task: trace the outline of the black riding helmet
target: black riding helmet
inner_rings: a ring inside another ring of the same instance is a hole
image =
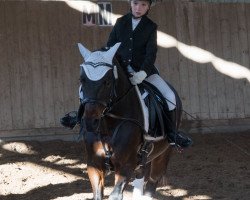
[[[140,1],[148,1],[150,4],[151,5],[153,1],[154,0],[137,0]],[[134,0],[130,0],[130,2],[132,1]]]

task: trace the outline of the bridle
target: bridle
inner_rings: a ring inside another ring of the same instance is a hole
[[[97,104],[103,105],[104,109],[101,117],[105,117],[104,116],[111,111],[115,104],[116,104],[126,97],[129,92],[133,89],[133,86],[132,86],[123,94],[119,97],[117,97],[116,86],[118,77],[116,65],[103,62],[94,63],[92,62],[85,62],[84,65],[89,65],[94,67],[103,66],[110,67],[113,71],[114,76],[111,77],[113,77],[112,84],[110,92],[108,101],[107,102],[103,100],[90,98],[85,96],[83,97],[85,98],[81,99],[80,103],[84,105],[88,103]]]
[[[113,135],[114,138],[122,124],[129,121],[130,122],[135,124],[140,127],[143,131],[144,129],[143,123],[142,125],[137,119],[120,116],[116,114],[111,113],[112,109],[117,105],[132,92],[135,88],[132,84],[123,94],[118,97],[116,91],[116,86],[118,77],[117,70],[116,66],[114,64],[112,65],[107,63],[101,62],[96,63],[88,62],[87,62],[83,64],[86,64],[97,67],[98,66],[107,66],[112,68],[114,73],[112,84],[112,87],[110,93],[108,102],[106,102],[102,100],[85,97],[81,101],[82,104],[84,104],[83,107],[87,103],[99,104],[104,106],[104,108],[100,117],[98,128],[100,125],[100,123],[103,118],[107,116],[113,118],[120,120],[121,120],[121,122],[116,128]]]

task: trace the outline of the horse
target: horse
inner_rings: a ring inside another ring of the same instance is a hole
[[[167,139],[156,140],[149,143],[145,142],[145,120],[140,101],[138,97],[138,87],[131,84],[125,71],[115,59],[115,54],[121,43],[116,44],[107,51],[97,51],[91,52],[81,44],[77,44],[85,62],[81,65],[80,79],[83,96],[81,103],[84,107],[81,123],[83,129],[85,146],[87,154],[87,172],[92,188],[94,200],[102,200],[104,195],[104,189],[105,175],[112,171],[115,175],[115,180],[113,190],[109,196],[109,200],[123,200],[123,192],[130,180],[134,179],[133,184],[134,188],[133,193],[133,199],[142,199],[146,197],[151,200],[156,191],[156,187],[166,170],[169,159],[173,148],[169,143]],[[150,152],[143,153],[142,151],[146,151],[149,149]],[[177,126],[180,123],[178,119]]]

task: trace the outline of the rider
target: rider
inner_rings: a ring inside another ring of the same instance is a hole
[[[151,6],[153,0],[130,0],[131,7],[131,11],[117,20],[115,25],[110,34],[107,44],[108,47],[111,47],[118,42],[122,42],[116,54],[116,57],[123,68],[125,68],[132,77],[130,79],[131,83],[134,85],[140,84],[144,80],[154,85],[162,94],[167,100],[167,103],[169,110],[167,113],[168,117],[172,123],[172,130],[167,133],[170,142],[173,142],[182,147],[189,147],[192,143],[191,139],[177,131],[174,125],[175,119],[176,106],[176,102],[175,95],[168,85],[158,74],[158,70],[155,68],[154,63],[156,59],[157,49],[157,25],[151,20],[147,16]]]
[[[169,109],[167,113],[168,117],[172,123],[171,130],[167,134],[169,141],[183,147],[187,147],[192,144],[192,140],[186,136],[177,131],[174,125],[175,120],[176,104],[175,94],[168,85],[158,74],[158,70],[155,68],[154,63],[156,59],[157,49],[157,25],[151,20],[147,16],[153,0],[130,0],[131,7],[131,11],[127,14],[118,19],[114,27],[111,32],[107,43],[107,47],[112,47],[115,43],[122,42],[116,54],[116,57],[123,68],[125,68],[130,76],[130,80],[133,85],[141,84],[144,80],[154,85],[162,94],[167,100],[167,104]],[[83,113],[83,105],[80,104],[77,117],[69,117],[67,116],[61,119],[61,123],[65,126],[73,127],[76,122],[80,122],[81,117]],[[80,99],[83,98],[81,90],[81,85],[79,91]]]

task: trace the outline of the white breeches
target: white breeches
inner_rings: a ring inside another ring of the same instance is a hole
[[[176,108],[176,100],[174,92],[172,90],[166,82],[157,74],[154,74],[145,79],[148,82],[154,85],[162,94],[166,99],[167,105],[168,103],[169,110],[172,110]]]

